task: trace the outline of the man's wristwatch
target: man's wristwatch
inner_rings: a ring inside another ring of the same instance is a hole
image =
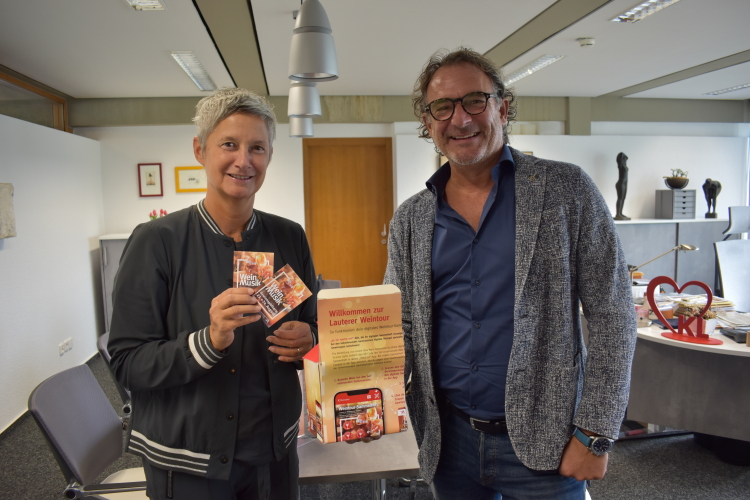
[[[614,444],[614,440],[601,436],[589,436],[584,433],[577,427],[575,429],[574,435],[582,444],[588,448],[591,453],[597,456],[602,456],[608,453],[612,450]]]

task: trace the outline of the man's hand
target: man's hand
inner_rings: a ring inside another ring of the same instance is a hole
[[[259,320],[260,316],[260,307],[257,303],[257,299],[251,295],[250,288],[230,288],[226,290],[212,300],[209,312],[210,316],[210,339],[214,348],[221,351],[227,348],[234,340],[234,329]]]
[[[273,334],[265,339],[272,344],[269,348],[270,351],[279,355],[279,361],[290,362],[300,360],[308,352],[313,348],[313,340],[310,325],[307,323],[296,321],[290,321],[282,324]]]
[[[597,480],[602,478],[605,474],[607,470],[608,454],[601,456],[597,456],[592,453],[576,437],[571,437],[564,449],[559,470],[560,475],[574,478],[579,481],[584,480]],[[588,436],[590,433],[584,431]]]

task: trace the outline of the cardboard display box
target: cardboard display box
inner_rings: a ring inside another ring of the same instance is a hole
[[[405,431],[407,424],[404,394],[404,355],[400,292],[395,285],[378,285],[368,287],[321,290],[318,295],[318,322],[319,344],[304,357],[305,380],[309,430],[324,443],[378,439],[383,435]]]

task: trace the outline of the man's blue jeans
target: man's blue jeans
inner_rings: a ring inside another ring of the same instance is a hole
[[[546,471],[535,471],[524,466],[516,456],[507,433],[499,434],[489,434],[476,431],[466,422],[449,410],[441,409],[442,442],[440,459],[433,482],[433,490],[438,500],[455,500],[460,499],[485,500],[584,500],[586,482],[559,475],[558,470]]]

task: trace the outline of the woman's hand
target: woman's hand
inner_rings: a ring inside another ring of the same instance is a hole
[[[255,297],[253,297],[249,288],[229,288],[213,299],[209,310],[210,318],[210,340],[215,349],[222,351],[234,342],[234,329],[259,320],[260,316],[260,308]]]
[[[307,323],[296,321],[290,321],[283,324],[276,330],[272,336],[268,336],[266,340],[274,345],[269,346],[270,351],[279,355],[279,361],[290,362],[300,360],[308,352],[313,348],[313,340],[310,325]]]

